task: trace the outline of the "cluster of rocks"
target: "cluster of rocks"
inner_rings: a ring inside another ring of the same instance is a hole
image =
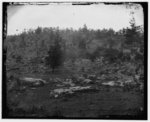
[[[92,88],[91,86],[72,86],[68,88],[61,88],[55,89],[51,91],[50,92],[50,97],[55,97],[56,99],[59,95],[66,94],[72,94],[77,91],[79,91],[88,90]]]
[[[122,66],[121,70],[118,66],[114,67],[109,67],[108,69],[106,68],[102,74],[97,75],[96,73],[90,74],[84,73],[80,75],[79,74],[75,74],[70,77],[71,78],[63,79],[56,78],[52,81],[56,82],[57,89],[52,90],[50,93],[51,96],[57,96],[57,98],[60,94],[69,93],[71,94],[80,89],[85,90],[81,88],[83,87],[96,85],[94,86],[105,86],[116,87],[120,87],[124,89],[133,90],[135,88],[142,91],[144,89],[144,85],[143,82],[140,82],[140,76],[138,75],[131,75],[123,74],[124,70],[127,70],[126,67]],[[77,88],[75,87],[80,88],[77,90],[71,90],[75,88]]]
[[[8,91],[12,91],[16,90],[19,91],[17,90],[21,91],[24,90],[28,87],[39,87],[44,85],[48,83],[48,82],[45,81],[45,80],[38,78],[24,77],[16,77],[12,75],[13,76],[11,76],[8,78],[7,79],[8,83],[7,81],[7,89]]]
[[[115,86],[130,87],[131,85],[131,88],[135,87],[139,89],[139,90],[143,90],[144,86],[144,80],[143,76],[144,72],[142,67],[138,68],[138,65],[132,64],[134,63],[127,62],[126,63],[118,64],[110,64],[105,66],[99,71],[100,77],[101,82],[104,82],[103,85],[105,84],[106,85]]]
[[[56,83],[56,89],[54,89],[50,91],[50,95],[51,97],[55,97],[55,98],[63,94],[72,94],[78,91],[93,90],[93,87],[90,85],[93,84],[95,82],[97,77],[95,76],[97,75],[85,75],[87,74],[81,75],[77,75],[77,74],[70,77],[71,78],[64,79],[56,78],[52,80],[53,79],[50,79]]]

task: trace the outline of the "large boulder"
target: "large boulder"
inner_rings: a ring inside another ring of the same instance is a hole
[[[42,86],[47,83],[45,80],[37,78],[34,78],[25,77],[21,78],[21,81],[23,85],[36,86],[34,87],[38,86]]]
[[[77,91],[81,91],[91,89],[91,86],[83,86],[85,87],[81,86],[72,86],[74,87],[65,88],[61,88],[55,89],[51,91],[50,92],[50,97],[55,97],[56,98],[61,95],[64,94],[72,94]]]

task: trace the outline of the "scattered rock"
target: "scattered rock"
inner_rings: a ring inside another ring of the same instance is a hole
[[[82,77],[78,77],[77,81],[80,82],[82,82],[85,78],[81,76]]]
[[[63,81],[59,78],[56,78],[52,81],[57,82],[61,82]]]
[[[135,79],[138,80],[140,79],[140,75],[135,75]]]
[[[66,79],[63,83],[63,84],[71,86],[75,86],[75,85],[72,80],[73,79]]]
[[[33,78],[32,78],[25,77],[21,79],[27,82],[35,82],[40,81],[44,83],[46,83],[46,81],[41,79]]]
[[[84,86],[86,87],[78,86],[73,86],[75,87],[64,88],[54,89],[54,90],[50,92],[50,97],[54,96],[55,98],[62,94],[72,94],[77,91],[86,90],[91,88],[91,86]]]
[[[82,82],[89,84],[87,83],[92,83],[92,80],[88,79],[86,79]]]
[[[43,86],[45,84],[41,81],[37,81],[39,82],[35,82],[34,85],[35,86]]]
[[[128,84],[134,82],[130,79],[126,81],[123,83]]]
[[[97,80],[101,80],[101,77],[97,77]]]
[[[108,82],[103,82],[102,85],[111,86],[115,86],[115,82],[114,81],[110,81]]]
[[[64,87],[64,84],[58,84],[55,86],[60,87]]]
[[[124,86],[124,82],[119,80],[117,82],[116,80],[116,85],[119,86],[123,87]]]

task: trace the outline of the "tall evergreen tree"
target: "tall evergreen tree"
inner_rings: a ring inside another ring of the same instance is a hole
[[[137,42],[138,31],[137,33],[137,28],[135,24],[135,20],[133,17],[130,22],[130,24],[131,28],[127,28],[125,35],[126,40],[125,43],[129,46],[130,45],[131,47],[134,43],[135,44],[136,40]],[[136,45],[134,45],[134,46],[135,46]]]
[[[59,35],[60,34],[56,33],[56,37],[55,38],[54,43],[50,48],[48,52],[48,57],[46,59],[46,64],[50,66],[52,69],[53,74],[54,72],[54,70],[58,67],[62,65],[63,59],[62,61],[63,57],[63,54],[61,48],[61,44],[59,43],[63,40],[62,39]]]

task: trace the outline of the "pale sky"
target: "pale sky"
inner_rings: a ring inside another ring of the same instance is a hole
[[[88,28],[93,29],[99,29],[108,28],[106,29],[112,28],[117,31],[123,28],[124,27],[129,27],[129,22],[131,18],[131,13],[130,15],[131,10],[135,12],[134,17],[135,17],[136,25],[143,25],[143,10],[141,6],[138,10],[131,8],[132,9],[128,9],[123,5],[106,5],[102,4],[90,5],[75,5],[75,6],[68,4],[50,4],[48,5],[28,5],[16,6],[12,5],[8,7],[8,24],[7,34],[10,35],[21,33],[24,29],[34,29],[38,27],[58,27],[62,29],[63,28],[68,28],[72,27],[74,29],[78,29],[79,27],[83,27],[84,24],[86,24]]]

